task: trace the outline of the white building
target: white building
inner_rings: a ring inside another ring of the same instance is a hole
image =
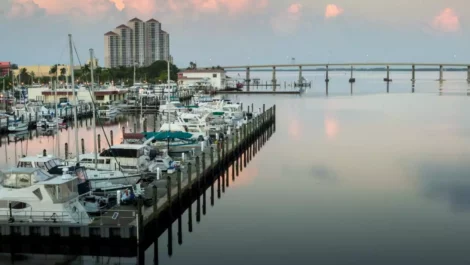
[[[162,52],[163,52],[162,56],[162,60],[170,60],[170,39],[169,35],[166,31],[162,31]]]
[[[161,40],[161,23],[154,19],[150,19],[145,23],[146,37],[145,43],[146,47],[146,65],[149,65],[158,60],[162,60],[162,48],[160,38]]]
[[[121,66],[125,66],[129,67],[135,64],[141,66],[147,66],[159,60],[170,60],[170,38],[168,33],[162,30],[162,26],[160,22],[154,19],[144,22],[138,18],[134,18],[125,25],[120,25],[115,30],[105,34],[105,67],[111,68]]]
[[[227,78],[224,69],[188,69],[190,70],[185,70],[178,73],[178,85],[185,87],[199,86],[201,84],[205,83],[209,84],[212,88],[217,90],[221,89],[225,89],[227,86]]]
[[[133,61],[133,53],[132,55],[133,50],[132,45],[133,45],[132,38],[132,29],[125,25],[119,25],[115,30],[115,34],[116,32],[119,36],[119,65],[131,65]]]
[[[120,37],[117,33],[110,31],[104,35],[105,48],[104,51],[105,67],[111,68],[118,67],[119,65],[119,41]]]
[[[146,38],[145,33],[145,23],[141,20],[137,18],[134,18],[128,22],[128,27],[132,29],[132,46],[133,62],[137,62],[137,65],[144,66],[145,64],[145,52],[146,48],[145,41]],[[131,64],[132,66],[132,61]]]

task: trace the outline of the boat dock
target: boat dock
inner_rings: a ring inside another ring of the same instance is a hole
[[[182,163],[181,169],[171,175],[165,174],[145,188],[151,195],[150,201],[138,200],[137,205],[119,205],[95,217],[92,223],[86,225],[60,222],[61,213],[44,212],[44,222],[30,222],[28,216],[23,212],[20,217],[5,211],[0,213],[8,218],[13,217],[11,221],[0,221],[0,237],[2,241],[2,248],[7,244],[17,244],[37,242],[41,244],[48,242],[56,246],[65,245],[90,249],[92,245],[125,246],[127,252],[132,252],[146,248],[167,228],[165,224],[178,217],[178,212],[184,212],[189,205],[197,199],[199,208],[199,198],[201,191],[212,185],[217,180],[219,193],[220,189],[219,175],[222,175],[222,189],[229,185],[229,170],[234,179],[259,151],[276,129],[276,105],[266,110],[264,104],[262,112],[234,131],[223,140],[211,145]],[[202,212],[205,212],[205,199]]]

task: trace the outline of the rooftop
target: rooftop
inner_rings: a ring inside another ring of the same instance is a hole
[[[121,26],[116,27],[117,29],[124,28],[129,29],[131,28],[123,24],[119,25]]]
[[[110,31],[104,34],[106,36],[118,36],[118,34],[112,31]]]
[[[153,19],[150,19],[146,22],[153,22],[160,23],[160,22],[152,18]]]
[[[128,22],[143,22],[143,21],[136,17],[132,19]]]

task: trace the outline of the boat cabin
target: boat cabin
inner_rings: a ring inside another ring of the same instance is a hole
[[[65,166],[65,165],[64,161],[51,155],[46,156],[38,155],[39,156],[33,157],[34,156],[20,158],[18,163],[17,166],[19,168],[37,168],[42,169],[46,171],[48,171],[58,166]]]

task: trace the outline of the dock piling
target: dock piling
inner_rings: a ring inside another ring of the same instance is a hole
[[[470,82],[470,66],[467,66],[467,82]]]
[[[99,133],[97,136],[97,146],[98,150],[97,151],[98,153],[101,152],[101,137]]]
[[[415,78],[415,66],[413,63],[412,68],[412,76],[411,80],[413,83],[416,79]]]
[[[69,153],[68,150],[68,143],[65,143],[64,146],[64,151],[65,149],[64,155],[65,153],[65,158],[67,161]]]
[[[272,79],[272,84],[274,93],[275,92],[277,87],[276,72],[276,68],[277,67],[273,66]]]
[[[82,137],[81,142],[82,155],[83,154],[85,154],[85,147],[84,140]],[[78,157],[78,154],[77,155]]]
[[[443,76],[443,65],[440,65],[439,68],[439,79],[438,81],[442,82],[444,81]]]
[[[113,143],[113,130],[110,130],[110,142],[111,146],[115,145]],[[100,151],[98,148],[98,153]]]

